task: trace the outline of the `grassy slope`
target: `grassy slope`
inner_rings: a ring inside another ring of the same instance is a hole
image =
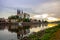
[[[56,31],[58,32],[54,32],[51,36],[50,40],[60,40],[60,29],[58,30]]]
[[[29,36],[28,38],[31,40],[48,40],[52,37],[53,33],[60,29],[60,25],[53,27],[45,30],[41,32],[39,32]],[[42,34],[43,34],[43,35],[42,36]]]

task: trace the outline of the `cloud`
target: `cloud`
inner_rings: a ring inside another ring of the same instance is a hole
[[[1,11],[0,9],[0,11],[1,15],[5,16],[7,16],[2,14],[5,14],[9,13],[9,16],[10,15],[17,13],[15,11],[14,13],[12,12],[11,11],[15,9],[14,8],[24,9],[23,10],[23,11],[28,13],[32,15],[32,16],[36,14],[48,14],[50,16],[59,17],[60,15],[60,0],[0,0],[0,5],[4,6],[2,7],[0,6]],[[6,9],[3,8],[5,7],[9,8],[6,10]],[[12,9],[10,10],[7,12],[7,10],[9,9]],[[4,11],[4,13],[1,12]],[[10,12],[11,12],[10,14],[9,11]]]
[[[33,8],[34,12],[38,13],[39,14],[49,14],[50,16],[59,17],[60,13],[60,1],[54,1],[50,2],[47,2],[40,4]]]

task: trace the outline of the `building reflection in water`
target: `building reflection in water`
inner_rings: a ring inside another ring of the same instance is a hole
[[[4,30],[5,28],[5,26],[4,25],[0,25],[0,30]]]
[[[24,39],[22,38],[26,37],[31,34],[35,32],[37,32],[44,29],[52,26],[56,24],[51,24],[53,25],[49,24],[36,24],[38,25],[34,24],[36,25],[23,26],[15,25],[10,25],[6,26],[0,25],[0,30],[5,30],[3,29],[7,28],[9,32],[14,33],[18,34],[17,35],[18,40],[19,39]]]
[[[17,37],[18,39],[22,39],[24,37],[29,35],[26,35],[30,33],[29,27],[31,26],[22,26],[24,27],[14,25],[10,25],[8,28],[8,31],[17,33]]]

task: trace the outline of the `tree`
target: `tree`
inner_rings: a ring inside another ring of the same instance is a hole
[[[16,15],[15,16],[11,16],[7,18],[9,19],[18,19],[20,17]]]
[[[22,18],[16,15],[12,16],[9,16],[8,18],[10,23],[11,18],[12,19],[18,20],[16,21],[18,22],[22,21]]]
[[[23,22],[30,22],[30,19],[29,18],[25,18],[24,17]]]

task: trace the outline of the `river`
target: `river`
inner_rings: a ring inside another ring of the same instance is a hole
[[[59,25],[55,23],[52,23],[48,24],[38,24],[26,26],[20,25],[22,26],[16,25],[0,25],[0,40],[19,40],[23,38],[24,37],[29,36],[29,35],[42,30],[52,27],[57,25]]]

